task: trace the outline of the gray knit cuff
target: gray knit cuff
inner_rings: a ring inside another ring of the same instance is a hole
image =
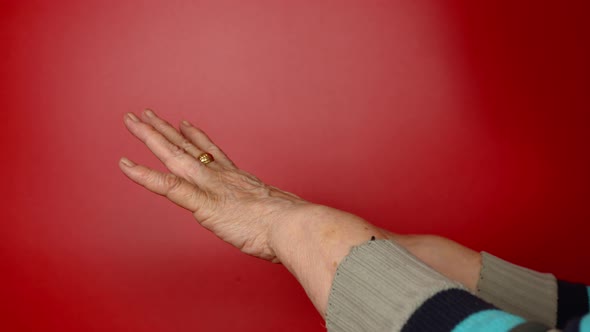
[[[481,252],[482,266],[477,287],[477,295],[483,299],[506,311],[523,317],[529,320],[539,322],[552,327],[556,326],[557,312],[557,303],[558,295],[556,278],[551,274],[541,273],[512,264],[485,252]]]
[[[453,288],[466,289],[459,284],[449,280],[423,263],[400,246],[388,240],[367,241],[359,246],[352,248],[348,255],[340,264],[335,275],[330,294],[326,317],[327,328],[329,332],[352,331],[399,331],[414,312],[419,307],[429,298],[440,291]]]

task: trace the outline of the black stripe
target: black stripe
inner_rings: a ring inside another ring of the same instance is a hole
[[[450,331],[458,324],[471,315],[482,310],[495,309],[494,306],[486,302],[464,290],[458,289],[449,289],[438,293],[427,300],[420,306],[408,320],[401,330],[402,332],[443,331]]]
[[[565,281],[558,280],[558,304],[557,327],[562,329],[569,320],[576,317],[581,316],[589,312],[589,302],[587,289],[585,285],[581,284],[565,282]]]
[[[574,319],[573,319],[567,323],[566,327],[563,330],[563,332],[579,332],[580,330],[580,325],[582,317]]]
[[[518,325],[510,330],[510,332],[545,332],[549,330],[549,328],[545,325],[540,323],[534,322],[525,322],[523,323]]]

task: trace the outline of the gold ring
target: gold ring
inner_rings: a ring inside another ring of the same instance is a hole
[[[206,164],[213,162],[215,160],[213,156],[209,153],[206,152],[199,155],[198,158],[201,163]]]

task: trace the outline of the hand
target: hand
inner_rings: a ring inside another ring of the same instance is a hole
[[[191,211],[199,223],[223,240],[235,246],[245,253],[274,262],[279,262],[270,243],[270,234],[275,226],[290,214],[311,204],[294,195],[265,184],[254,176],[238,168],[208,137],[204,132],[184,120],[180,126],[180,132],[168,123],[155,115],[153,111],[147,110],[142,113],[141,120],[131,112],[125,115],[124,122],[130,132],[143,142],[167,167],[171,173],[163,173],[135,163],[124,157],[120,161],[120,167],[124,174],[132,180],[153,192],[164,196],[180,206]],[[198,161],[198,156],[207,151],[216,160],[206,165]]]

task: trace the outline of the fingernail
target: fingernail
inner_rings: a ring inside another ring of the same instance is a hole
[[[145,115],[149,118],[153,118],[155,115],[153,111],[149,109],[145,109],[144,114],[145,112]]]
[[[127,113],[128,118],[135,122],[139,122],[139,119],[132,113]]]
[[[130,160],[124,157],[123,156],[120,160],[120,163],[124,165],[125,166],[130,167],[134,167],[136,164]]]
[[[184,120],[183,119],[182,124],[185,126],[190,127],[191,125],[188,121]]]

